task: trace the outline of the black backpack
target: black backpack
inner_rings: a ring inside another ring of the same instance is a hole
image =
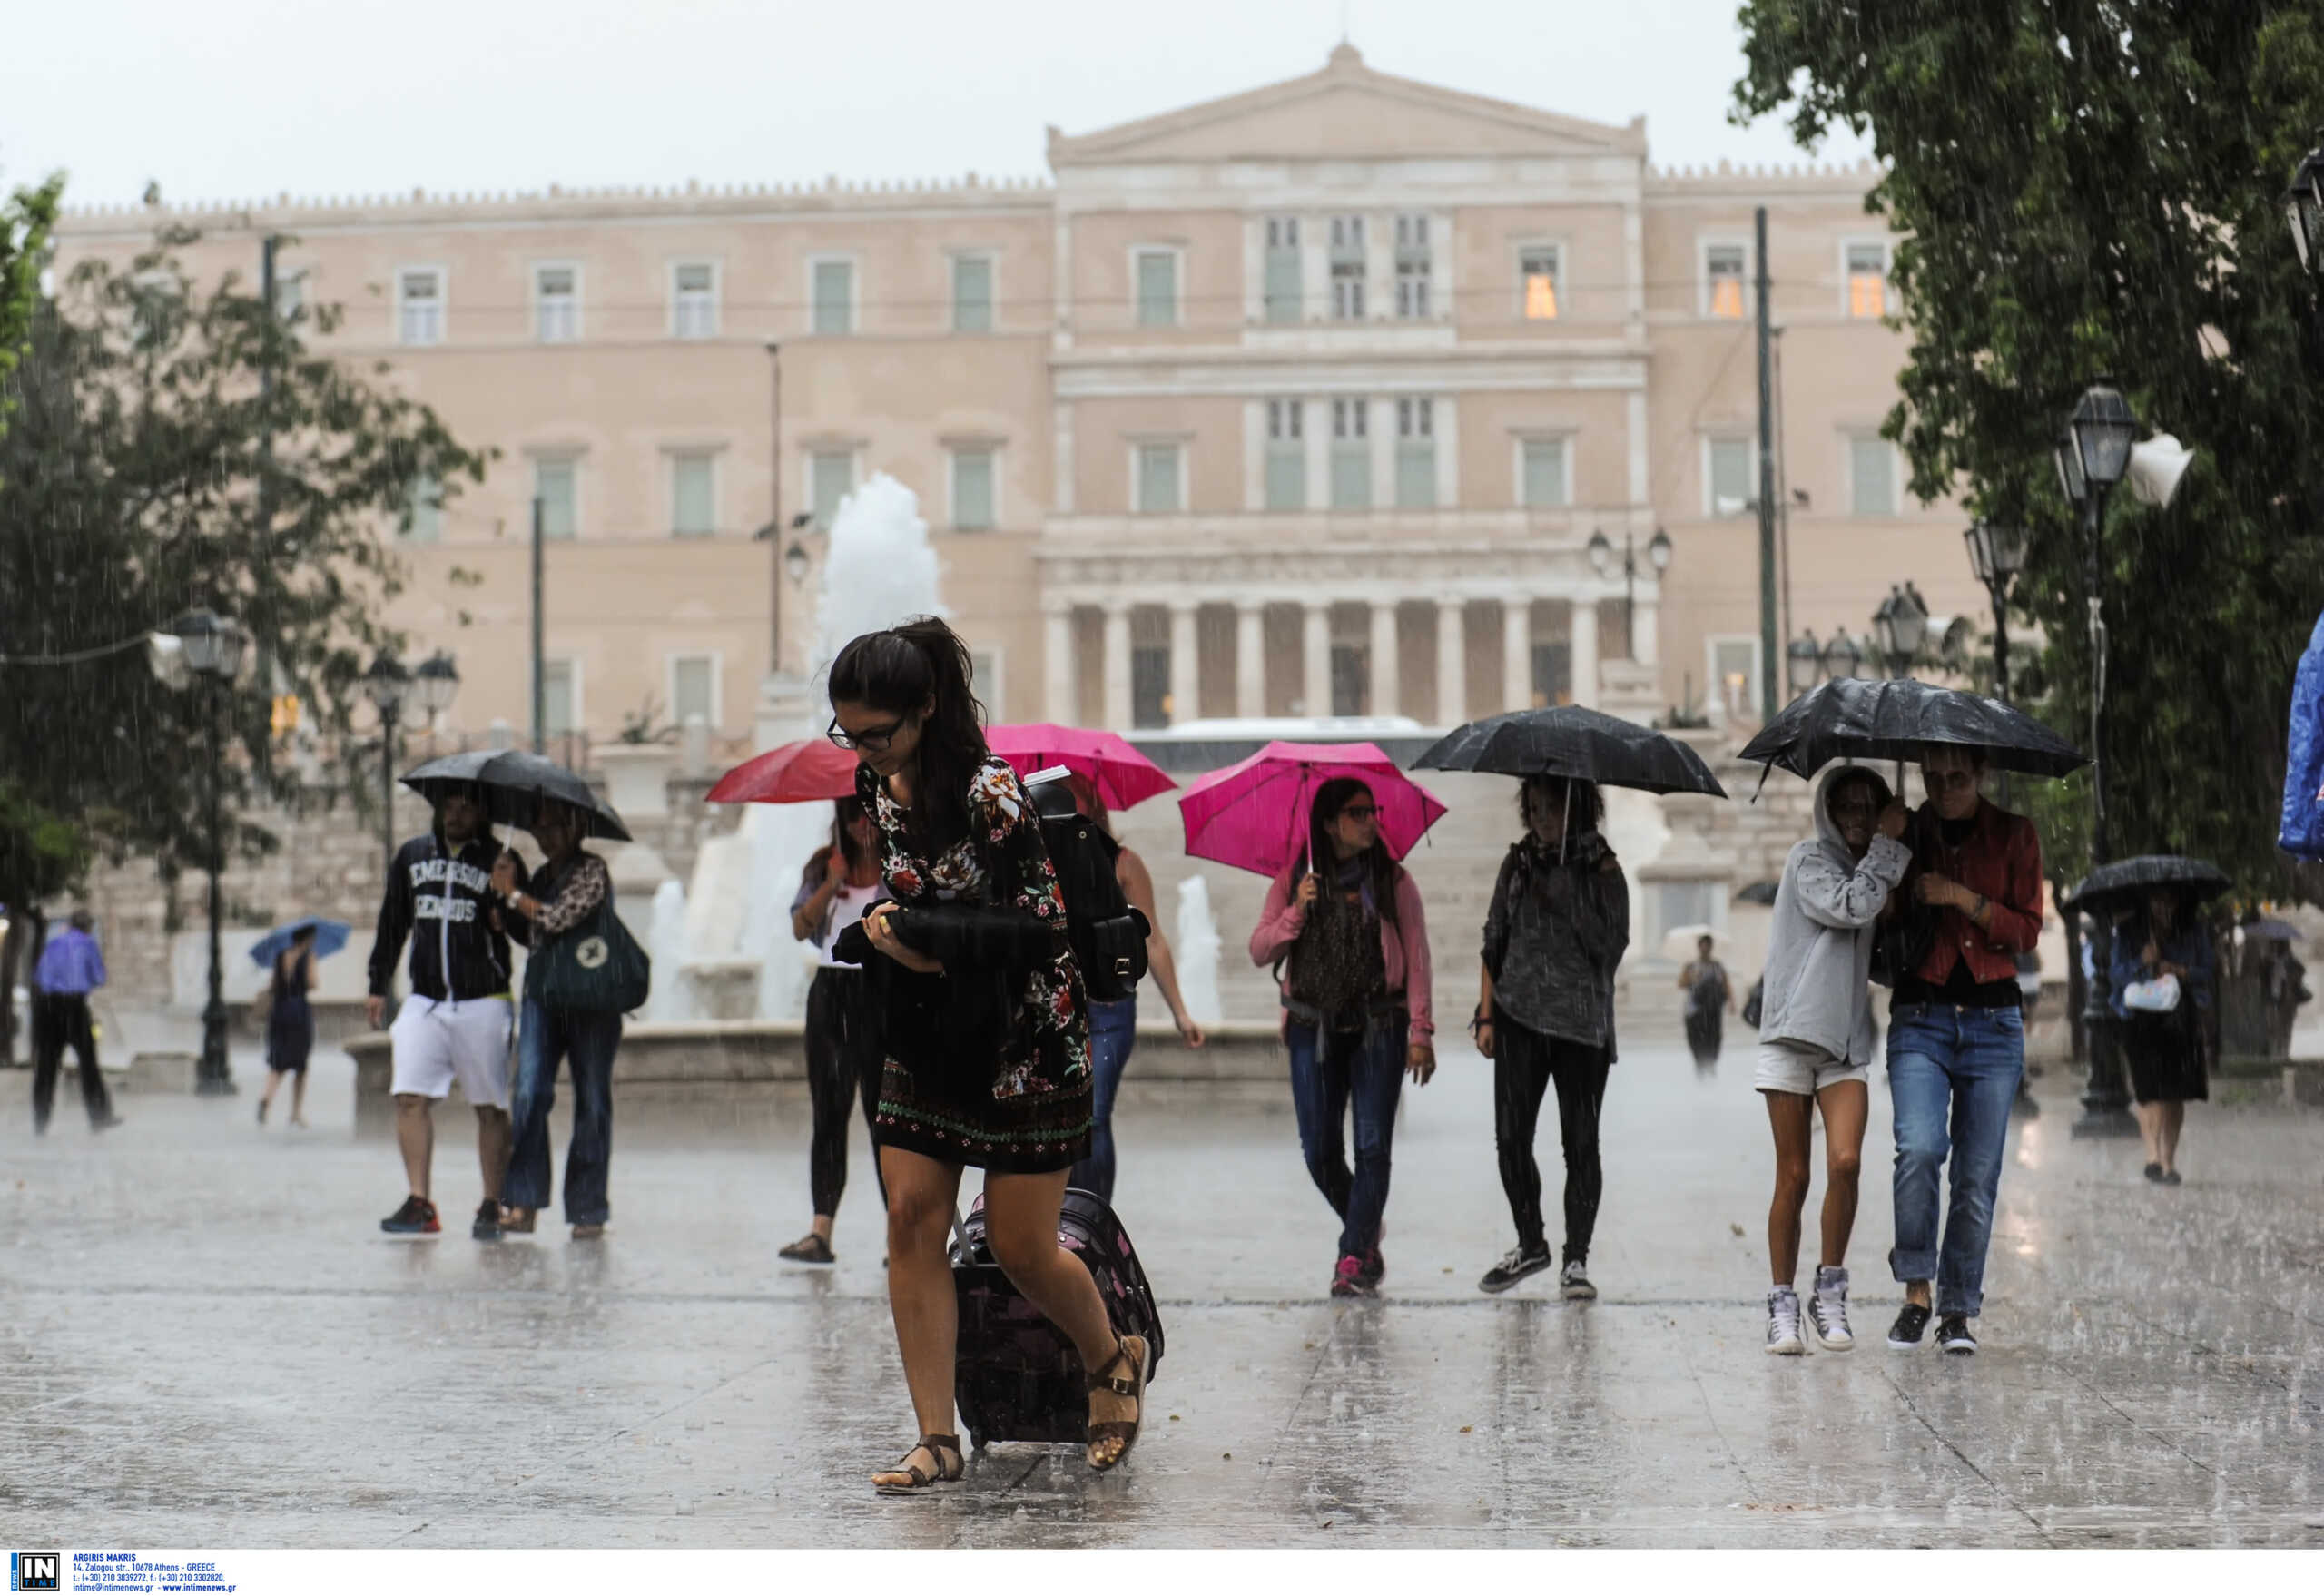
[[[1110,1002],[1133,997],[1148,967],[1147,945],[1151,928],[1144,914],[1129,904],[1115,872],[1119,846],[1100,826],[1079,813],[1064,777],[1069,773],[1062,766],[1036,772],[1026,783],[1061,892],[1068,918],[1068,937],[1091,1001]]]

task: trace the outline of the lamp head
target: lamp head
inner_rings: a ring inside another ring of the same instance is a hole
[[[194,674],[221,681],[231,681],[239,674],[248,636],[237,624],[202,606],[188,612],[172,622],[169,630],[179,638],[186,668]]]
[[[359,679],[361,688],[367,699],[388,719],[394,719],[411,685],[410,674],[392,653],[383,653],[377,656]]]
[[[457,695],[460,681],[453,657],[439,648],[414,672],[413,685],[419,707],[431,716],[448,709]]]
[[[2087,389],[2076,405],[2069,424],[2083,475],[2088,483],[2099,490],[2110,489],[2121,481],[2130,463],[2130,452],[2141,426],[2123,395],[2103,377]]]
[[[810,557],[803,543],[794,539],[786,551],[783,557],[785,570],[793,584],[798,585],[804,581],[810,566]]]
[[[1862,647],[1841,627],[1837,629],[1825,650],[1824,660],[1826,674],[1833,679],[1854,678],[1860,673],[1864,656]]]
[[[1587,546],[1587,554],[1593,567],[1600,576],[1610,574],[1612,563],[1612,547],[1603,530],[1594,531]]]
[[[1658,527],[1648,548],[1650,565],[1658,576],[1668,570],[1673,558],[1673,546],[1665,530]]]
[[[1805,631],[1786,647],[1786,663],[1788,686],[1795,696],[1806,693],[1815,686],[1825,667],[1824,651],[1816,642],[1811,632]]]

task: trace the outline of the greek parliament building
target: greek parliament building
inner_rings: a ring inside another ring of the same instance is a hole
[[[850,489],[883,471],[917,493],[992,715],[1139,729],[1227,715],[1405,714],[1429,724],[1568,699],[1638,715],[1692,706],[1719,724],[1757,721],[1759,685],[1754,208],[1767,206],[1777,360],[1786,637],[1863,631],[1890,584],[1914,578],[1939,612],[1979,613],[1954,512],[1908,501],[1899,456],[1877,436],[1905,351],[1887,273],[1892,240],[1864,206],[1871,169],[1695,172],[1654,167],[1643,120],[1608,127],[1382,74],[1344,44],[1313,74],[1101,131],[1049,134],[1047,181],[594,191],[192,206],[196,275],[257,274],[262,235],[283,234],[279,289],[287,303],[343,305],[345,322],[319,346],[389,369],[471,446],[498,449],[487,480],[446,499],[426,482],[393,527],[411,579],[389,616],[421,648],[454,649],[465,681],[448,727],[528,724],[529,501],[545,503],[549,727],[606,738],[650,706],[657,724],[701,714],[723,740],[746,739],[775,635],[788,672],[803,668],[825,527]],[[62,254],[128,258],[162,215],[133,207],[71,216]]]

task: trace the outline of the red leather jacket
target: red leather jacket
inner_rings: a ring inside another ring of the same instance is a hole
[[[1933,801],[1915,813],[1906,836],[1914,849],[1913,865],[1899,891],[1910,893],[1919,874],[1935,872],[1984,896],[1991,904],[1989,927],[1982,931],[1964,911],[1948,906],[1940,911],[1930,954],[1916,973],[1925,982],[1940,987],[1953,975],[1956,961],[1965,959],[1974,980],[1980,983],[2016,979],[2016,954],[2034,948],[2042,924],[2043,875],[2039,838],[2031,821],[1981,800],[1968,835],[1958,848],[1946,846]]]

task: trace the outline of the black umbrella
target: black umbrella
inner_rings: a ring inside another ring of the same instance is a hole
[[[2083,754],[2042,723],[2000,701],[1912,679],[1872,680],[1847,678],[1827,681],[1788,704],[1748,744],[1739,755],[1807,778],[1835,758],[1918,760],[1929,744],[1958,747],[1981,754],[1993,767],[2041,776],[2063,776],[2088,762]]]
[[[423,764],[400,778],[402,783],[436,804],[456,791],[479,789],[492,822],[531,831],[543,797],[562,802],[585,816],[585,835],[625,842],[632,839],[614,808],[596,794],[583,777],[554,762],[527,751],[486,749],[448,755]]]
[[[1413,768],[1492,773],[1516,776],[1553,775],[1656,793],[1699,793],[1724,798],[1727,794],[1699,754],[1689,746],[1649,728],[1575,704],[1515,712],[1469,723],[1453,730],[1413,762]]]
[[[1774,880],[1761,880],[1747,885],[1736,894],[1734,902],[1769,906],[1775,902],[1780,883]]]
[[[2086,912],[2115,913],[2139,907],[2147,892],[2158,889],[2180,891],[2197,902],[2217,896],[2230,885],[2227,876],[2209,862],[2175,855],[2143,855],[2119,861],[2096,868],[2073,889],[2065,906]]]

